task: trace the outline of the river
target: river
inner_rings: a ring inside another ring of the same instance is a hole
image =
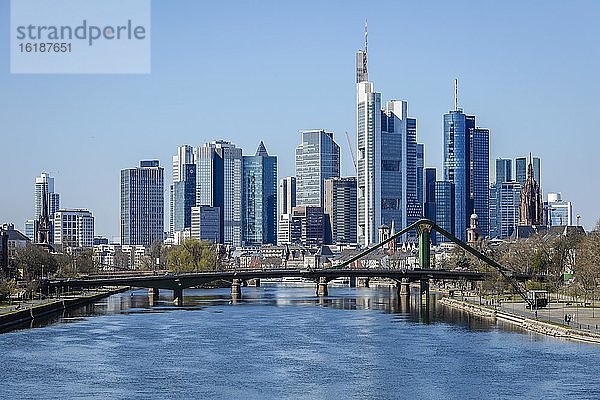
[[[175,308],[170,303],[170,292],[164,291],[158,304],[150,307],[145,289],[116,295],[95,304],[37,324],[34,329],[22,329],[0,334],[0,399],[204,399],[208,398],[281,399],[582,399],[600,398],[600,384],[597,374],[600,346],[565,341],[511,329],[443,307],[433,299],[428,310],[417,306],[409,307],[387,288],[331,288],[327,299],[316,298],[313,287],[264,286],[260,288],[243,288],[243,301],[231,303],[228,289],[186,289],[185,308]]]

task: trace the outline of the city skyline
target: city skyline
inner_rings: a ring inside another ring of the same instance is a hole
[[[188,3],[178,11],[155,2],[153,48],[156,60],[150,76],[9,76],[7,60],[0,65],[0,81],[6,89],[0,96],[0,114],[10,151],[0,163],[0,180],[14,191],[0,200],[0,218],[22,229],[23,221],[31,217],[31,179],[45,170],[56,179],[56,188],[65,207],[84,207],[94,212],[97,233],[112,238],[118,236],[118,171],[144,159],[158,159],[163,167],[171,164],[172,149],[182,142],[196,145],[218,139],[230,140],[249,153],[261,139],[273,154],[279,155],[279,178],[292,175],[293,162],[282,162],[292,158],[295,138],[300,130],[317,127],[333,132],[339,139],[347,129],[354,143],[354,53],[362,43],[362,26],[366,16],[369,20],[369,77],[385,95],[405,99],[411,103],[411,115],[419,120],[419,140],[425,143],[425,167],[441,167],[442,135],[441,115],[452,107],[452,80],[457,76],[461,81],[460,104],[493,131],[490,158],[522,156],[531,152],[543,158],[543,193],[560,192],[574,204],[573,215],[582,214],[581,223],[590,230],[600,215],[593,201],[598,189],[582,190],[583,182],[593,180],[595,136],[591,135],[598,83],[591,72],[598,68],[597,48],[585,47],[598,28],[584,21],[594,13],[581,13],[581,7],[553,4],[543,9],[523,5],[518,15],[510,14],[511,30],[498,23],[509,14],[509,6],[492,6],[485,10],[474,6],[464,12],[497,21],[481,28],[482,38],[472,38],[467,28],[456,27],[455,40],[467,43],[489,40],[494,32],[506,33],[489,48],[478,46],[479,57],[491,61],[475,68],[459,60],[453,65],[432,65],[425,60],[440,60],[435,47],[444,42],[442,15],[459,16],[443,4],[431,12],[431,39],[415,34],[410,45],[415,62],[423,71],[386,54],[387,48],[402,45],[392,38],[388,12],[364,11],[353,2],[337,16],[326,8],[321,15],[314,14],[315,4],[298,7],[296,16],[318,21],[313,32],[291,27],[287,15],[269,27],[249,30],[247,38],[237,37],[239,43],[209,20],[206,27],[192,25],[192,17],[200,14],[199,7]],[[209,63],[169,48],[173,33],[161,29],[161,14],[182,17],[182,31],[193,32],[195,38],[207,33]],[[291,109],[280,111],[271,127],[260,123],[263,119],[243,92],[280,86],[276,96]],[[235,77],[227,68],[220,72],[223,63],[248,54],[243,48],[247,39],[257,43],[277,33],[284,37],[265,43],[260,65]],[[282,46],[290,39],[300,39],[299,47],[320,58],[319,68],[293,67],[300,59]],[[414,19],[406,21],[407,29],[425,19],[425,11],[414,5],[392,6],[395,11],[412,11]],[[350,153],[341,139],[342,176],[354,176]],[[221,105],[239,96],[246,107],[235,118]],[[195,93],[204,85],[203,91],[213,91],[222,86],[209,106]],[[253,27],[242,19],[246,6],[230,17],[241,22],[241,29]],[[203,67],[202,77],[213,76],[215,83],[193,77],[192,70]],[[563,27],[551,23],[561,14],[567,22],[578,18],[579,24],[568,23]],[[315,87],[329,94],[316,102],[312,93]],[[8,5],[1,5],[2,25],[8,22]],[[219,16],[224,11],[215,5],[202,11]],[[31,108],[39,110],[39,119],[25,118]],[[563,43],[560,57],[550,50]],[[230,44],[233,50],[222,55],[222,45]],[[286,70],[282,77],[273,77],[273,72]],[[285,57],[277,57],[275,49],[284,50]],[[574,63],[565,61],[570,57],[585,61]],[[165,62],[181,66],[181,74],[175,69]],[[267,15],[283,11],[275,6]],[[507,59],[494,66],[499,56]],[[172,183],[165,178],[166,189]]]

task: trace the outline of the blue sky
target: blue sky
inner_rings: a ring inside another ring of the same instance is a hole
[[[384,99],[407,99],[410,114],[418,119],[418,140],[426,144],[426,166],[442,166],[442,115],[453,106],[453,78],[460,79],[460,106],[491,131],[491,158],[521,156],[532,152],[542,158],[542,185],[544,192],[561,191],[564,199],[572,201],[586,228],[591,228],[599,218],[598,151],[600,144],[597,117],[600,106],[600,50],[600,2],[573,1],[431,2],[381,1],[376,6],[366,1],[326,1],[202,2],[190,0],[152,1],[152,73],[147,75],[10,75],[9,44],[9,1],[0,1],[0,106],[0,220],[23,228],[23,222],[33,214],[33,181],[43,169],[54,175],[63,206],[89,208],[96,216],[96,233],[112,238],[119,235],[119,169],[137,165],[140,159],[159,159],[165,168],[166,188],[171,176],[171,158],[178,144],[198,145],[219,138],[231,140],[251,155],[262,139],[270,153],[279,156],[279,176],[294,174],[293,153],[301,129],[321,128],[333,131],[343,153],[342,170],[345,175],[354,174],[344,131],[355,137],[355,51],[362,47],[364,18],[369,20],[369,76]]]

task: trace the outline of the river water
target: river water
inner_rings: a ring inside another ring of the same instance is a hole
[[[185,290],[185,308],[174,308],[170,302],[170,292],[161,293],[161,300],[151,308],[144,290],[112,296],[96,304],[41,323],[34,329],[22,329],[0,334],[0,399],[299,399],[579,399],[600,398],[600,381],[597,376],[600,346],[564,341],[510,329],[440,306],[433,297],[428,310],[412,301],[412,308],[386,288],[331,288],[328,299],[316,298],[313,287],[264,286],[260,288],[243,288],[243,301],[231,303],[228,289]]]

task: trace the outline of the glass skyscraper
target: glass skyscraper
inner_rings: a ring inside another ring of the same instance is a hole
[[[373,82],[358,82],[357,87],[357,162],[358,188],[357,192],[358,202],[358,242],[365,247],[378,242],[378,227],[384,224],[401,228],[415,221],[422,215],[422,207],[419,203],[418,191],[417,166],[416,119],[408,117],[408,102],[394,100],[388,102],[386,108],[381,109],[381,94],[373,91]]]
[[[455,187],[453,183],[448,181],[436,181],[434,186],[435,198],[435,221],[438,226],[451,233],[455,223],[454,219],[455,217]],[[436,243],[440,243],[448,241],[444,236],[436,232],[435,237]]]
[[[162,241],[164,236],[164,171],[158,160],[140,161],[140,167],[121,170],[121,199],[120,203],[121,217],[121,245],[142,245],[147,247],[156,241]]]
[[[516,169],[516,181],[522,185],[525,183],[527,176],[527,171],[529,160],[525,157],[520,157],[515,159]],[[533,157],[533,171],[535,180],[541,188],[541,161],[539,157]]]
[[[183,164],[181,168],[180,177],[178,181],[174,182],[173,187],[173,232],[181,231],[187,228],[191,228],[191,208],[196,205],[196,164]]]
[[[443,121],[444,127],[444,180],[454,183],[454,209],[453,213],[454,225],[450,232],[462,240],[466,240],[466,230],[469,225],[469,218],[474,211],[479,215],[480,227],[484,237],[489,236],[489,130],[481,128],[476,128],[475,116],[465,115],[462,110],[458,108],[444,115]]]
[[[276,244],[277,240],[277,157],[269,155],[262,141],[261,141],[255,155],[243,157],[243,243],[248,246],[259,246],[263,244]]]
[[[183,180],[184,175],[183,171],[184,165],[195,164],[194,150],[192,146],[186,145],[178,146],[177,154],[172,157],[172,181],[173,183],[170,188],[169,221],[169,231],[171,235],[175,230],[174,226],[175,206],[174,192],[176,183]]]
[[[326,178],[339,177],[340,173],[340,149],[338,145],[334,140],[333,133],[322,130],[308,130],[301,132],[302,139],[302,143],[297,146],[295,154],[296,180],[296,201],[297,205],[323,207],[324,182]]]
[[[219,207],[221,214],[220,241],[225,244],[240,246],[242,242],[242,189],[243,171],[242,150],[231,143],[226,141],[215,141],[204,145],[195,150],[197,187],[196,196],[196,206],[206,205],[213,207]]]

